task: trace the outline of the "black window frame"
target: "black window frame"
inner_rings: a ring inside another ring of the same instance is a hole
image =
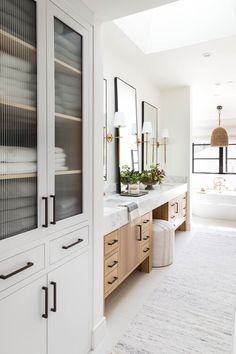
[[[231,160],[236,160],[236,158],[228,158],[228,147],[222,148],[224,147],[219,147],[219,157],[217,158],[195,158],[194,156],[195,150],[195,146],[208,146],[210,147],[212,145],[205,143],[192,143],[192,173],[195,174],[211,174],[216,175],[214,174],[227,175],[236,175],[236,173],[228,172],[228,161]],[[194,164],[195,160],[215,160],[219,161],[219,171],[217,172],[195,172],[194,169]],[[231,143],[230,146],[236,146],[236,143]],[[225,165],[225,171],[227,172],[224,172],[224,163]],[[224,150],[225,148],[225,152]]]

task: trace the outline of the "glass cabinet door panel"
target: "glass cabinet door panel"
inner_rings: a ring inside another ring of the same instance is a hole
[[[37,77],[36,24],[36,3],[32,0],[0,0],[0,7],[0,240],[37,228],[37,106]]]
[[[55,75],[55,184],[56,206],[56,220],[59,221],[82,213],[82,138],[83,134],[82,119],[82,36],[56,18],[55,17],[54,22],[55,37],[54,35]]]

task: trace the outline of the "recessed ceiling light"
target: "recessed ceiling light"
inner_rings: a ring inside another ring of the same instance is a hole
[[[227,84],[233,84],[235,82],[233,81],[229,80],[231,81],[227,81]]]
[[[214,94],[212,95],[216,97],[222,96],[218,93],[216,93]]]
[[[215,86],[221,86],[221,84],[222,83],[219,82],[215,83]]]
[[[210,52],[206,52],[201,55],[206,58],[207,58],[211,56],[211,53]]]

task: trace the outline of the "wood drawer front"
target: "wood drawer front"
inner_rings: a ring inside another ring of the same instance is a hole
[[[50,264],[54,263],[74,253],[87,246],[88,246],[89,240],[89,231],[88,227],[84,227],[84,228],[79,229],[72,232],[56,239],[51,241],[50,244]]]
[[[148,256],[150,256],[150,241],[147,241],[142,245],[141,250],[141,259],[143,259],[147,257]]]
[[[105,276],[106,276],[111,272],[117,269],[118,267],[118,252],[116,252],[105,260],[104,269]]]
[[[118,269],[113,270],[110,274],[105,277],[104,292],[105,294],[109,292],[117,286],[119,282],[118,271]]]
[[[26,251],[4,260],[0,262],[0,292],[15,284],[42,270],[44,269],[45,265],[45,249],[43,244],[32,249]]]
[[[142,237],[142,243],[144,243],[149,240],[151,239],[151,232],[150,228],[143,230]]]
[[[119,248],[118,247],[119,242],[118,233],[119,232],[115,231],[105,236],[104,241],[104,252],[105,256],[109,254],[110,252],[114,251]]]

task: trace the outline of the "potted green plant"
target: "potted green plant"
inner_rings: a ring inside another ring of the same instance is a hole
[[[135,194],[139,193],[139,187],[140,177],[140,173],[137,171],[131,170],[131,169],[128,165],[124,165],[121,170],[120,173],[120,180],[122,184],[127,185],[128,189],[128,192],[131,194]]]
[[[155,189],[152,187],[157,184],[161,184],[164,177],[165,177],[165,173],[164,170],[159,168],[159,164],[151,164],[149,170],[144,170],[141,174],[140,178],[140,182],[146,185],[146,190],[151,190]]]

